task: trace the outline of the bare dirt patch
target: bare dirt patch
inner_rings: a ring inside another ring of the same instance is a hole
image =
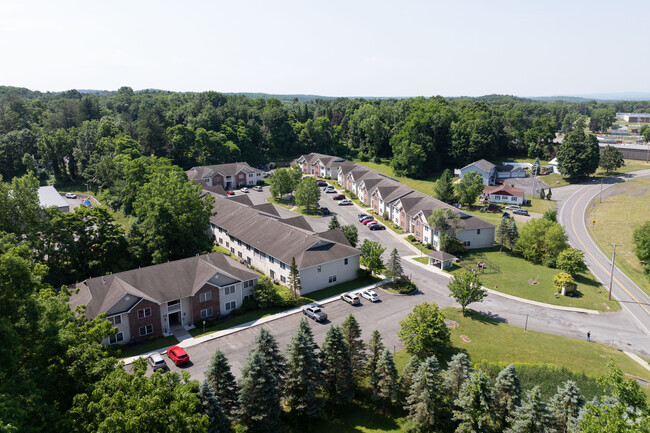
[[[447,319],[445,319],[445,323],[448,328],[453,329],[457,327],[458,326],[458,322],[453,320]]]
[[[471,342],[470,338],[465,335],[460,335],[460,338],[465,342]]]

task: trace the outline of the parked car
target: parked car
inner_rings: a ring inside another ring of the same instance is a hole
[[[86,199],[82,201],[82,204],[89,208],[92,208],[93,207],[92,204],[89,199]]]
[[[335,193],[337,192],[335,188],[331,186],[328,186],[323,189],[325,193]]]
[[[320,210],[321,214],[324,215],[330,215],[331,212],[330,211],[327,207],[321,207]]]
[[[346,302],[352,305],[359,305],[360,301],[359,297],[355,294],[346,293],[341,295],[341,299]]]
[[[385,230],[386,228],[385,226],[380,224],[376,222],[373,222],[367,225],[370,230]]]
[[[243,187],[245,188],[241,188],[241,192],[245,193],[249,193],[249,191],[247,187]]]
[[[505,209],[514,210],[520,209],[522,208],[518,205],[511,205],[506,207],[505,208]]]
[[[365,219],[371,217],[370,215],[361,213],[362,214],[358,214],[358,218],[359,222],[360,222]]]
[[[344,199],[339,202],[339,206],[341,206],[352,205],[353,203],[352,201],[348,199]]]
[[[502,215],[502,218],[510,218],[510,214],[508,212],[504,212]]]
[[[345,195],[341,194],[339,194],[335,196],[334,195],[333,200],[344,200],[346,198]]]
[[[167,365],[160,353],[156,352],[151,354],[147,357],[148,362],[151,365],[154,372],[159,369],[167,369]]]
[[[255,186],[253,189],[256,191],[260,192],[263,191],[263,187],[261,186]]]
[[[370,289],[366,290],[361,291],[361,296],[366,299],[372,302],[376,302],[380,300],[379,295],[378,297],[377,293]]]
[[[322,180],[318,180],[317,183],[318,186],[321,187],[325,187],[329,186],[328,183]]]
[[[371,217],[371,218],[364,219],[361,223],[365,225],[367,225],[373,222],[377,222],[374,220],[375,219]]]
[[[231,190],[227,190],[226,193],[226,194],[230,196],[235,195],[235,192]]]
[[[190,359],[188,354],[186,353],[184,349],[178,346],[173,346],[167,350],[167,353],[170,358],[177,366],[189,363]]]
[[[66,193],[65,196],[66,198],[71,199],[76,199],[77,197],[78,196],[74,193]]]
[[[318,322],[319,322],[323,321],[327,319],[327,314],[321,310],[319,306],[313,305],[309,305],[311,306],[305,306],[302,308],[303,314],[304,314],[309,317]]]
[[[513,214],[528,216],[530,215],[526,209],[520,209],[522,208],[513,210]]]

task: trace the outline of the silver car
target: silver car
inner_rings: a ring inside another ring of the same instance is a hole
[[[147,358],[147,359],[149,363],[152,367],[154,372],[159,369],[166,369],[167,367],[165,360],[163,358],[160,353],[155,352],[155,353],[150,354]]]

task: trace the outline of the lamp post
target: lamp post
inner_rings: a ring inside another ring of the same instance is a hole
[[[86,183],[85,184],[87,188],[87,196],[89,193],[89,185],[90,184]]]
[[[611,300],[612,289],[613,281],[613,277],[615,265],[616,245],[614,242],[613,246],[612,265],[610,275],[609,291],[608,300]]]
[[[203,327],[203,334],[205,334],[205,327],[206,321],[204,320],[202,321]]]

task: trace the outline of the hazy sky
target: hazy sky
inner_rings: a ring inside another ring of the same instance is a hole
[[[494,93],[533,96],[631,91],[650,92],[650,52],[648,30],[650,1],[550,0],[345,1],[258,1],[236,0],[225,1],[57,0],[40,1],[0,0],[0,85],[13,85],[37,90],[96,89],[114,90],[125,84],[135,89],[152,88],[181,91],[253,92],[347,96],[484,95]]]

